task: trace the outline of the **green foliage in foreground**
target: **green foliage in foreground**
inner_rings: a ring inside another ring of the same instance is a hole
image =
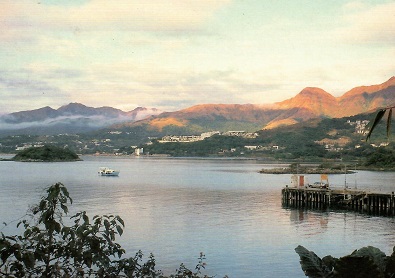
[[[46,145],[41,147],[31,147],[24,150],[20,152],[14,156],[13,160],[20,161],[43,161],[47,162],[64,161],[74,161],[79,160],[78,155],[72,151],[66,148],[62,148],[50,145]]]
[[[205,266],[205,256],[201,253],[195,271],[190,270],[181,264],[174,274],[165,277],[161,271],[155,269],[155,257],[151,254],[147,261],[143,263],[143,255],[141,251],[137,252],[135,256],[128,258],[123,257],[125,251],[115,240],[116,236],[122,236],[124,223],[120,217],[111,215],[95,216],[91,220],[84,211],[70,217],[71,227],[64,224],[65,217],[68,213],[68,206],[72,201],[66,188],[63,184],[57,183],[47,188],[47,196],[42,197],[38,205],[34,206],[26,217],[16,225],[24,230],[21,235],[7,236],[2,233],[0,235],[0,277],[7,277],[137,277],[180,278],[184,277],[193,278],[209,277],[201,273]]]
[[[335,258],[329,255],[321,259],[313,252],[308,250],[302,246],[298,246],[295,250],[299,255],[302,269],[304,271],[305,275],[311,278],[386,278],[395,277],[395,248],[391,256],[386,256],[380,249],[370,246],[356,250],[349,255],[341,258]]]

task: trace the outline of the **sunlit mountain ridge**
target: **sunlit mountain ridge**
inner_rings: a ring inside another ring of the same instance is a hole
[[[378,85],[364,86],[357,87],[347,92],[340,97],[335,97],[322,89],[313,87],[306,87],[294,97],[280,102],[268,105],[244,104],[200,104],[179,111],[163,113],[140,121],[117,124],[114,128],[145,126],[152,128],[156,128],[158,122],[164,123],[159,127],[161,131],[166,125],[180,128],[182,127],[191,132],[194,130],[197,132],[215,129],[224,131],[229,129],[238,130],[247,130],[251,131],[263,129],[268,129],[284,125],[293,124],[314,118],[336,118],[355,115],[372,111],[381,107],[385,107],[395,103],[395,77],[391,77],[388,81]]]
[[[224,131],[231,130],[239,130],[252,131],[275,128],[279,126],[295,124],[314,118],[336,118],[354,115],[372,111],[377,109],[395,104],[395,76],[381,84],[355,87],[339,97],[335,97],[321,88],[311,87],[306,87],[292,98],[272,104],[199,104],[181,110],[170,112],[164,112],[154,108],[139,107],[131,111],[126,112],[110,107],[101,107],[97,108],[89,107],[79,103],[71,103],[56,109],[47,106],[34,110],[11,113],[0,117],[0,136],[16,134],[53,134],[65,132],[72,133],[80,133],[103,129],[124,130],[130,129],[149,130],[151,134],[157,132],[161,134],[165,133],[194,134],[214,130]]]

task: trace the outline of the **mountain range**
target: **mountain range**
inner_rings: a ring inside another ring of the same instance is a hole
[[[16,112],[4,115],[0,117],[0,136],[4,136],[18,134],[36,134],[41,135],[45,134],[76,133],[87,132],[100,129],[118,123],[123,122],[138,121],[148,116],[160,114],[162,111],[155,108],[150,108],[138,107],[131,111],[125,112],[121,110],[110,107],[101,107],[97,108],[89,107],[79,103],[71,103],[55,109],[48,106],[33,110]]]
[[[381,107],[395,105],[395,76],[391,78],[382,84],[356,87],[346,92],[340,97],[335,97],[322,89],[313,87],[306,87],[294,97],[277,103],[261,105],[253,104],[201,104],[177,111],[171,112],[163,112],[157,109],[139,107],[131,111],[126,112],[110,107],[93,108],[77,103],[71,103],[56,109],[45,107],[34,110],[11,113],[0,117],[0,136],[15,134],[40,134],[75,133],[91,131],[106,128],[122,130],[139,129],[150,130],[150,134],[170,134],[194,134],[214,130],[224,131],[233,130],[253,131],[298,123],[314,118],[336,118],[371,112]]]
[[[138,121],[134,122],[127,122],[115,125],[114,128],[121,129],[141,126],[145,126],[159,131],[168,130],[175,132],[175,128],[182,131],[191,133],[202,132],[210,130],[218,130],[222,131],[231,130],[237,130],[254,131],[264,129],[269,129],[284,125],[288,125],[302,122],[314,118],[339,118],[364,113],[371,112],[381,107],[386,107],[395,104],[395,77],[392,77],[382,84],[356,87],[347,92],[340,97],[335,97],[322,89],[313,87],[306,87],[294,97],[280,102],[269,105],[242,104],[202,104],[194,106],[181,110],[173,112],[167,112]]]

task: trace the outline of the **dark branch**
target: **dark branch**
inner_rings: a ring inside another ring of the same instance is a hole
[[[379,110],[377,113],[372,125],[367,135],[366,140],[367,141],[369,140],[372,133],[387,111],[390,113],[388,113],[387,124],[387,137],[388,139],[390,134],[390,130],[392,115],[392,109],[395,108],[395,106],[391,106]]]

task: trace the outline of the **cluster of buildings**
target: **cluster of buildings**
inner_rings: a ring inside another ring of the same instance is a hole
[[[242,131],[229,131],[221,133],[222,132],[216,131],[212,131],[210,132],[206,132],[199,135],[171,135],[162,137],[158,142],[162,143],[175,142],[193,142],[200,141],[215,135],[231,136],[235,136],[245,138],[255,138],[259,135],[257,133],[253,133]]]
[[[20,151],[33,147],[42,147],[45,145],[41,144],[24,144],[21,146],[16,146],[16,150],[15,148],[16,151]]]
[[[353,122],[350,120],[349,120],[346,122],[352,126],[355,126],[355,133],[359,134],[363,134],[364,135],[368,133],[368,129],[366,128],[370,121],[366,120],[357,120],[354,122]]]
[[[316,141],[314,142],[320,145],[324,145],[324,146],[327,151],[338,152],[343,150],[343,147],[349,143],[351,143],[351,139],[347,137],[339,137],[341,138],[333,139],[324,139],[320,141]],[[358,120],[354,121],[348,120],[347,121],[346,123],[355,128],[355,133],[358,134],[365,136],[368,134],[369,130],[367,127],[370,121],[368,120]],[[384,147],[389,145],[389,142],[383,142],[379,144],[373,144],[375,143],[370,144],[371,146],[375,148]],[[362,147],[361,143],[354,146],[357,149]]]

